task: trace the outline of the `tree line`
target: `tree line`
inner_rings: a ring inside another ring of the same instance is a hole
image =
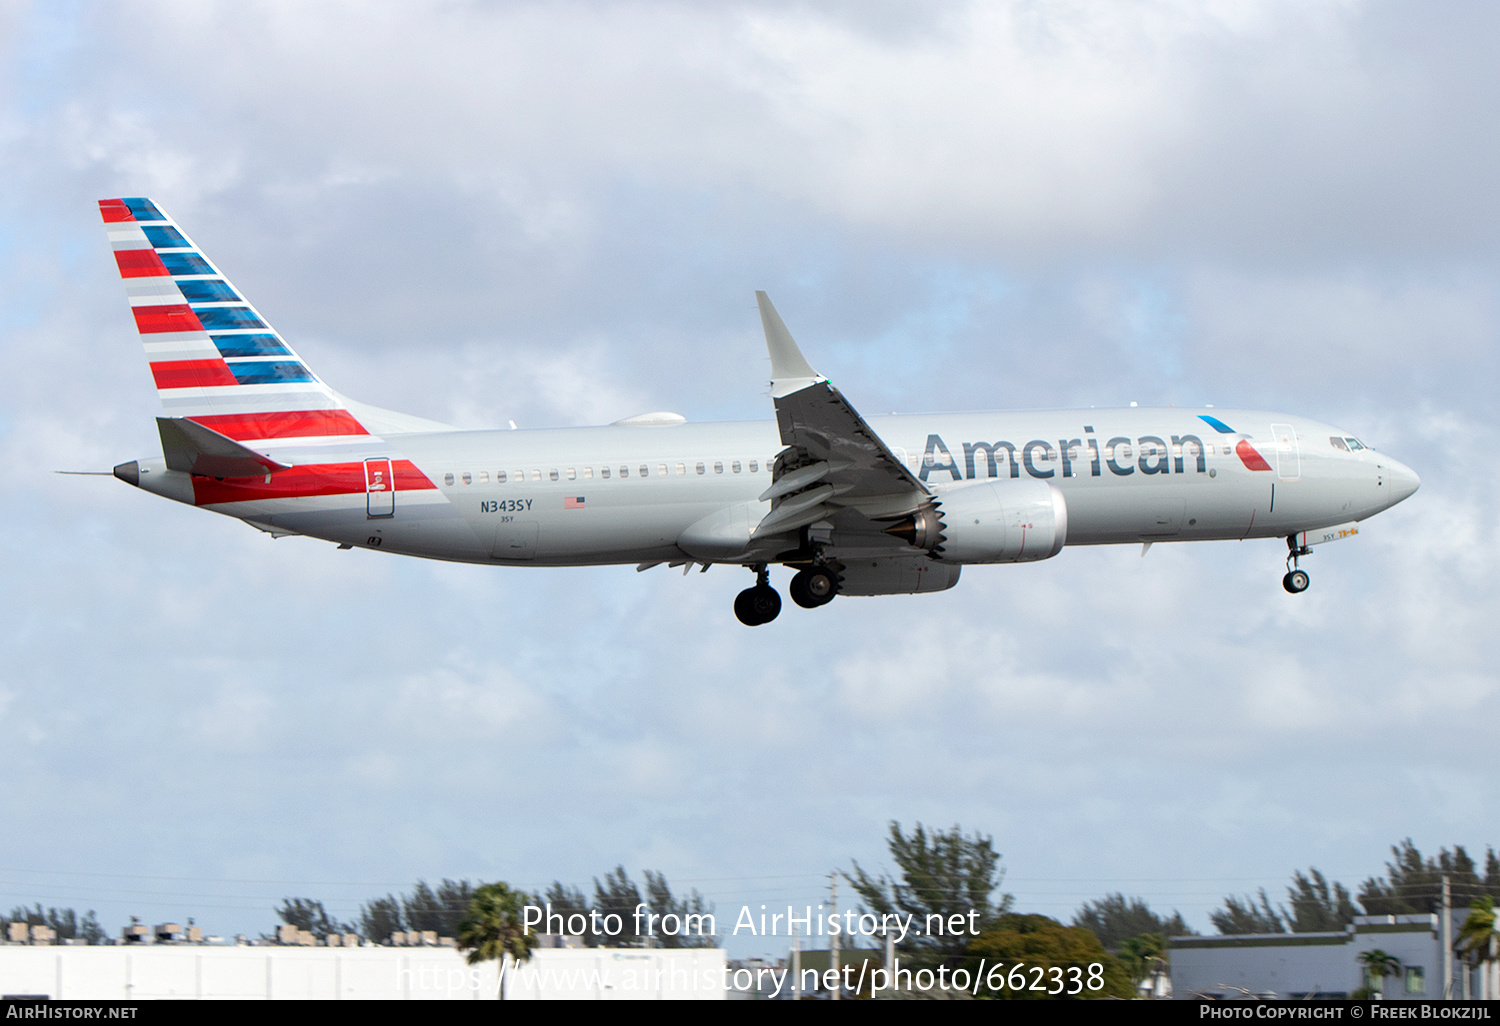
[[[329,935],[356,933],[372,943],[386,943],[394,932],[431,931],[442,937],[458,938],[483,885],[445,878],[434,887],[420,879],[409,893],[383,895],[362,903],[356,921],[343,923],[329,914],[321,900],[304,897],[286,897],[275,911],[280,920],[325,941]],[[520,905],[548,906],[565,921],[577,912],[588,925],[579,938],[585,946],[642,946],[648,938],[636,930],[635,910],[642,905],[660,918],[673,913],[679,917],[712,913],[713,907],[695,888],[682,897],[675,896],[663,873],[645,870],[643,892],[622,865],[592,880],[592,901],[581,888],[554,881],[542,894],[515,893]],[[657,931],[649,942],[662,947],[712,947],[718,942],[714,936],[670,936]],[[588,914],[595,910],[602,916],[613,913],[620,917],[621,932],[607,935],[592,928],[601,920]]]
[[[96,945],[104,942],[106,935],[99,923],[94,910],[88,910],[81,919],[72,908],[48,908],[44,911],[40,903],[31,908],[20,906],[11,908],[6,921],[12,923],[25,923],[28,927],[45,926],[51,929],[58,940],[80,940],[89,945]]]
[[[1500,898],[1500,855],[1487,845],[1483,871],[1462,845],[1439,849],[1437,856],[1424,856],[1409,837],[1391,848],[1392,857],[1383,876],[1366,878],[1356,898],[1342,883],[1328,880],[1317,868],[1294,872],[1286,904],[1273,905],[1263,887],[1257,897],[1228,895],[1222,908],[1209,914],[1210,921],[1222,935],[1249,934],[1332,932],[1343,930],[1358,915],[1406,915],[1438,912],[1443,902],[1443,880],[1447,877],[1450,906],[1461,911]]]

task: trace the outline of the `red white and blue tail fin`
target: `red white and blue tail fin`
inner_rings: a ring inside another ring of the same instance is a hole
[[[169,418],[187,418],[235,441],[335,438],[370,434],[341,397],[323,383],[179,228],[147,198],[101,199],[99,206],[162,403]]]

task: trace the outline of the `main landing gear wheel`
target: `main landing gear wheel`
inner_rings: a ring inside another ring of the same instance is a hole
[[[1310,555],[1312,551],[1310,547],[1297,544],[1297,535],[1287,537],[1288,551],[1287,572],[1283,579],[1283,587],[1288,593],[1297,594],[1304,592],[1310,586],[1310,576],[1299,568],[1300,556]]]
[[[735,614],[740,621],[747,626],[759,626],[773,621],[779,614],[781,607],[780,595],[769,585],[768,572],[764,565],[756,568],[758,584],[739,593],[734,603]]]
[[[789,593],[796,604],[804,608],[815,608],[831,601],[837,593],[837,577],[825,567],[817,566],[802,570],[793,577],[789,586]]]

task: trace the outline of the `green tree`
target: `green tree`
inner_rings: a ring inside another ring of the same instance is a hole
[[[613,913],[620,917],[621,933],[603,939],[604,944],[625,946],[636,945],[641,942],[635,927],[635,910],[644,903],[637,886],[624,869],[623,865],[618,865],[614,871],[606,873],[602,882],[596,877],[594,881],[594,906],[601,918]]]
[[[1331,891],[1329,882],[1317,868],[1310,868],[1308,876],[1299,871],[1294,873],[1292,886],[1287,889],[1291,910],[1282,909],[1286,924],[1293,933],[1342,931],[1359,912],[1352,902],[1348,891],[1341,883],[1333,882]]]
[[[1221,935],[1231,935],[1281,933],[1286,932],[1281,916],[1270,906],[1265,888],[1259,890],[1259,907],[1251,896],[1246,895],[1243,900],[1233,895],[1226,897],[1223,910],[1209,912],[1209,919]]]
[[[523,907],[534,899],[524,892],[512,889],[504,882],[480,885],[474,893],[468,914],[459,925],[457,936],[458,949],[468,951],[467,960],[472,966],[491,959],[501,961],[502,982],[507,959],[523,962],[529,958],[534,935],[527,932],[523,925]]]
[[[1128,973],[1132,984],[1137,987],[1155,972],[1165,970],[1167,966],[1165,939],[1160,933],[1145,933],[1122,942],[1114,953]]]
[[[1387,863],[1385,878],[1369,878],[1362,886],[1358,901],[1369,915],[1428,913],[1440,909],[1443,877],[1448,876],[1452,904],[1456,907],[1467,907],[1484,895],[1500,896],[1500,861],[1492,848],[1487,851],[1485,876],[1480,878],[1474,861],[1460,844],[1451,852],[1442,847],[1436,857],[1424,857],[1409,838],[1391,848],[1393,860]]]
[[[976,933],[981,933],[1012,906],[1013,896],[1005,894],[992,898],[1003,879],[999,854],[993,850],[992,838],[977,832],[970,838],[957,825],[950,831],[929,831],[919,822],[909,837],[896,821],[889,824],[888,850],[899,871],[899,878],[872,877],[855,861],[853,874],[843,874],[862,899],[865,909],[877,915],[894,914],[914,917],[902,948],[941,954],[961,954],[974,934],[949,933],[947,926],[955,915],[963,918],[965,931],[972,924]],[[928,931],[929,917],[946,925],[941,936]]]
[[[1364,967],[1367,988],[1377,996],[1383,994],[1383,982],[1385,978],[1398,976],[1401,971],[1401,963],[1397,957],[1377,948],[1360,954],[1357,959]]]
[[[1495,959],[1500,941],[1500,934],[1497,930],[1497,918],[1494,899],[1487,894],[1474,902],[1453,946],[1472,970],[1481,963]]]
[[[563,885],[560,881],[554,881],[542,896],[543,903],[550,908],[550,913],[561,917],[565,930],[569,919],[575,916],[582,916],[585,929],[582,935],[584,944],[591,947],[600,946],[607,940],[604,935],[593,931],[594,920],[588,915],[590,909],[583,891],[576,887]],[[574,925],[580,925],[576,919]]]
[[[38,902],[33,908],[29,909],[23,906],[13,907],[7,921],[16,922],[23,922],[29,926],[47,926],[53,930],[57,940],[70,940],[80,938],[80,924],[74,909],[49,907],[45,911]],[[94,915],[90,910],[89,917]]]
[[[382,944],[387,943],[392,934],[406,929],[399,900],[393,895],[389,894],[383,897],[375,898],[363,904],[360,909],[359,932],[370,942]]]
[[[1020,1000],[1083,1000],[1109,997],[1132,998],[1135,992],[1126,969],[1104,950],[1097,937],[1087,928],[1066,926],[1042,915],[1001,914],[981,936],[969,943],[964,967],[972,974],[985,969],[979,991],[995,999]],[[1015,979],[1023,979],[1024,988],[1012,989],[1011,970],[1021,968]],[[991,989],[989,983],[1005,975],[1006,986]],[[1091,979],[1101,984],[1096,991],[1087,986]],[[999,966],[1004,972],[992,976],[991,968]],[[1101,966],[1102,973],[1091,974],[1092,966]]]
[[[321,940],[326,940],[329,935],[353,932],[353,927],[337,920],[328,915],[322,901],[297,897],[283,899],[282,905],[275,911],[283,923],[308,931]]]
[[[101,945],[106,941],[107,937],[98,920],[95,911],[90,909],[80,923],[78,937],[89,945]]]
[[[695,888],[683,899],[674,898],[663,873],[646,870],[644,874],[650,910],[660,916],[676,916],[679,923],[678,935],[668,935],[659,926],[657,930],[657,942],[663,947],[673,948],[682,947],[690,948],[713,947],[717,939],[711,935],[687,932],[689,923],[704,924],[703,917],[711,913],[714,909]]]
[[[467,915],[475,893],[475,887],[467,880],[456,881],[444,878],[435,889],[419,879],[411,893],[402,897],[402,917],[408,930],[431,931],[446,937],[455,937],[460,924]]]
[[[1086,902],[1074,916],[1072,925],[1092,930],[1106,950],[1117,951],[1123,942],[1142,935],[1156,934],[1166,937],[1190,935],[1192,931],[1177,911],[1165,918],[1154,913],[1144,899],[1137,897],[1128,899],[1121,893],[1114,893],[1092,902]]]

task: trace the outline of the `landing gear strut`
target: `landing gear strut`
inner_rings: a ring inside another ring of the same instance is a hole
[[[838,592],[838,580],[835,574],[825,566],[817,565],[800,570],[792,579],[789,586],[789,593],[796,604],[804,608],[815,608],[831,601]]]
[[[1296,535],[1288,537],[1287,541],[1288,547],[1287,572],[1283,579],[1283,587],[1288,593],[1298,594],[1306,590],[1310,584],[1310,577],[1306,572],[1301,570],[1298,564],[1301,556],[1310,555],[1312,551],[1310,547],[1303,545],[1299,546],[1296,542]]]
[[[781,607],[780,595],[769,584],[769,574],[765,564],[759,564],[753,568],[758,576],[756,585],[739,593],[734,603],[734,608],[737,618],[746,626],[758,626],[773,621],[779,614]]]

